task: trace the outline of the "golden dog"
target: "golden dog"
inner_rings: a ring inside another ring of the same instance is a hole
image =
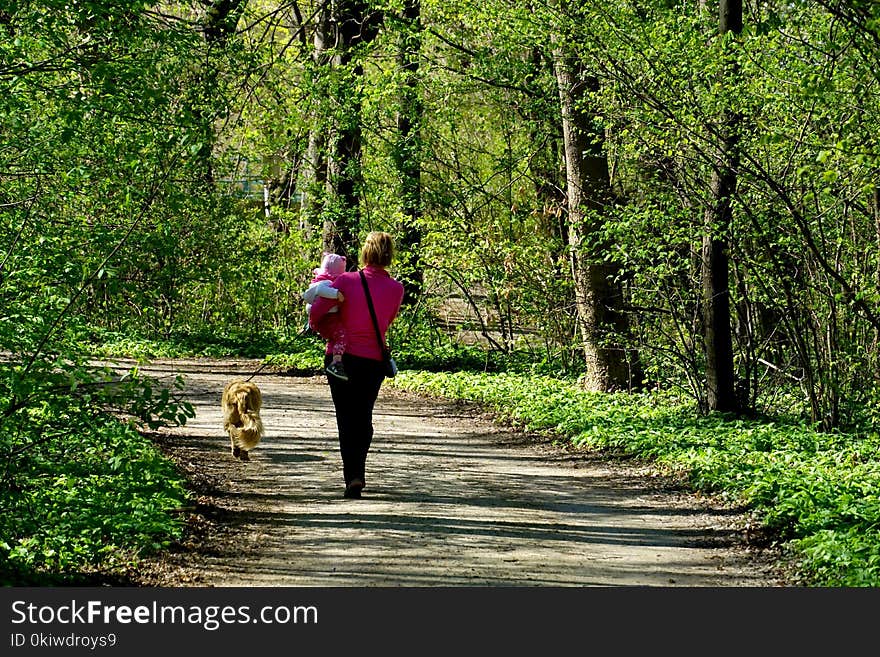
[[[262,421],[259,413],[262,405],[262,397],[260,389],[254,384],[246,381],[231,381],[225,386],[222,396],[221,403],[224,416],[224,429],[229,433],[232,450],[232,456],[243,461],[250,461],[248,452],[257,446],[263,436],[264,430]]]

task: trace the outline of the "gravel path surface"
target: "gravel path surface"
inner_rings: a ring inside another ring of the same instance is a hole
[[[746,516],[702,497],[676,490],[648,467],[558,448],[544,440],[502,427],[471,405],[422,398],[383,385],[374,415],[375,437],[367,465],[367,486],[360,501],[344,499],[334,413],[325,379],[260,372],[252,378],[264,392],[262,417],[268,433],[246,464],[231,458],[218,404],[224,384],[234,378],[249,378],[260,365],[249,361],[182,361],[156,362],[142,369],[161,378],[178,371],[186,378],[186,396],[196,407],[196,416],[186,426],[157,432],[156,438],[187,474],[198,497],[186,539],[161,558],[148,561],[137,575],[146,586],[405,586],[549,586],[756,587],[785,586],[769,552],[746,544]]]

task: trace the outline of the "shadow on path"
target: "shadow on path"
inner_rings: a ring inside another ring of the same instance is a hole
[[[375,436],[368,463],[366,488],[362,500],[344,500],[334,414],[326,382],[319,378],[296,378],[261,372],[253,378],[264,394],[263,420],[268,433],[246,464],[230,458],[219,406],[220,391],[230,378],[247,378],[259,367],[255,363],[186,361],[151,365],[148,372],[164,377],[180,371],[187,384],[185,395],[195,405],[196,415],[186,426],[160,432],[157,439],[188,475],[199,499],[189,537],[176,551],[148,563],[143,578],[148,585],[193,586],[781,586],[770,559],[742,544],[744,518],[737,511],[713,506],[701,497],[666,489],[646,466],[606,461],[594,455],[565,452],[493,424],[480,413],[461,404],[418,398],[387,386],[382,388],[374,417]]]

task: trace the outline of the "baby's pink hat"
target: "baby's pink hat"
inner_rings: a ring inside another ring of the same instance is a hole
[[[315,275],[322,274],[328,274],[335,277],[345,272],[346,266],[346,257],[332,253],[324,253],[320,267],[314,270]]]

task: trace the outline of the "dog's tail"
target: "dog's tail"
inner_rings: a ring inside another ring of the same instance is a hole
[[[258,410],[251,407],[249,397],[247,391],[241,391],[236,394],[235,401],[242,425],[239,431],[238,442],[241,442],[240,446],[245,449],[252,449],[260,440],[263,434],[263,425]]]

